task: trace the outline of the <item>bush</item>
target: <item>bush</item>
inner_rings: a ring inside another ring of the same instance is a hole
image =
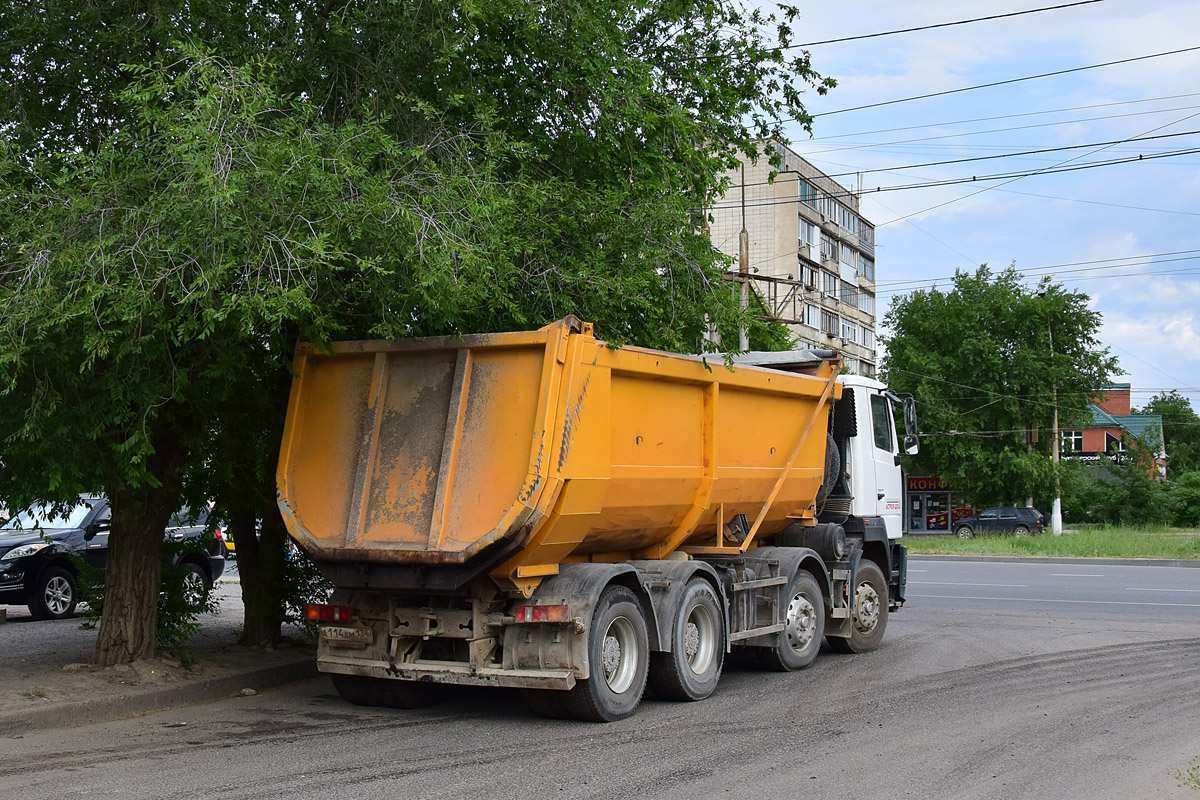
[[[187,554],[210,548],[215,538],[212,532],[206,532],[199,537],[182,541],[163,541],[162,581],[157,603],[156,642],[158,648],[169,651],[178,651],[199,628],[198,618],[202,613],[214,613],[218,607],[218,602],[213,592],[207,592],[199,602],[192,602],[184,594],[184,580],[188,568],[179,560]],[[104,596],[104,573],[78,556],[71,557],[78,571],[80,596],[87,605],[81,616],[94,623],[98,623],[103,612]]]

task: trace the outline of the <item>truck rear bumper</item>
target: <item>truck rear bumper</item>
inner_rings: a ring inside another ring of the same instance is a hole
[[[323,655],[318,657],[318,669],[322,672],[401,680],[434,682],[447,684],[536,689],[567,690],[575,686],[576,680],[573,670],[525,669],[507,669],[496,667],[473,669],[469,665],[453,662],[429,662],[394,665],[390,662]]]

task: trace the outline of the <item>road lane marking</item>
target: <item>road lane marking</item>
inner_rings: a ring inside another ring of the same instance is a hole
[[[1161,592],[1175,592],[1196,593],[1200,593],[1200,589],[1184,589],[1162,588],[1146,588],[1126,587],[1127,591]]]
[[[923,573],[928,572],[928,570],[922,569],[910,569],[907,571],[912,572],[916,572]]]
[[[1069,573],[1051,573],[1051,577],[1079,577],[1100,578],[1105,576],[1101,574],[1091,574]]]
[[[1108,605],[1135,606],[1152,606],[1200,608],[1200,604],[1129,601],[1072,600],[1064,600],[1033,598],[1008,597],[955,596],[943,595],[928,595],[907,593],[906,598],[922,597],[922,598],[979,600],[1009,602],[1017,601],[1022,602]]]
[[[936,585],[945,586],[970,586],[991,587],[1014,588],[1028,588],[1028,585],[1020,584],[977,583],[934,582],[926,581],[909,581],[908,584]]]

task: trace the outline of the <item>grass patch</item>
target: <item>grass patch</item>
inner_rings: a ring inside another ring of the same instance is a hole
[[[48,693],[46,689],[42,687],[36,687],[32,689],[21,693],[21,695],[27,699],[33,700],[36,699],[48,699]]]
[[[911,553],[1020,555],[1060,557],[1090,557],[1200,559],[1200,532],[1163,529],[1129,528],[1101,526],[1080,526],[1079,530],[1065,531],[1061,537],[1046,533],[1028,537],[978,535],[972,539],[960,539],[952,534],[944,536],[906,536],[903,541]]]

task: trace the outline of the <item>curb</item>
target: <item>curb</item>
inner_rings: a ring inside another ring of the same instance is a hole
[[[210,678],[183,685],[167,687],[141,692],[135,690],[112,697],[72,702],[0,715],[0,735],[9,736],[53,728],[105,722],[167,710],[177,706],[209,702],[228,698],[244,688],[263,686],[271,687],[317,677],[316,659],[309,653],[301,660]]]
[[[985,562],[1067,564],[1129,566],[1170,567],[1200,568],[1200,560],[1186,559],[1134,558],[1066,557],[1028,556],[981,554],[937,554],[909,553],[908,561],[926,560],[941,561],[964,561]]]

